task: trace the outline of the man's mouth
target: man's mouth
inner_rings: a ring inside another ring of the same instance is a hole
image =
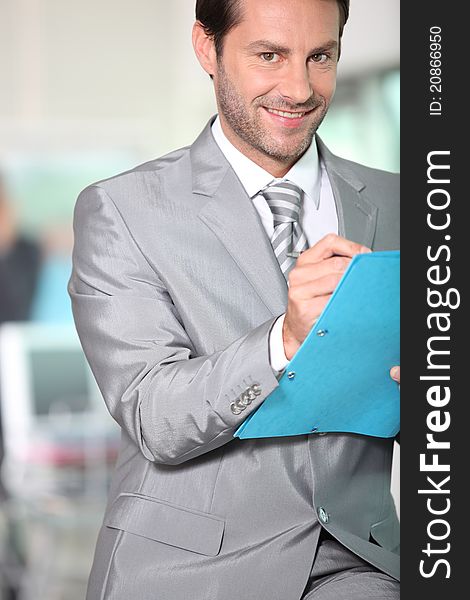
[[[272,108],[266,107],[265,108],[269,113],[282,117],[290,119],[299,119],[301,118],[313,110],[313,109],[301,112],[288,111],[284,111]]]

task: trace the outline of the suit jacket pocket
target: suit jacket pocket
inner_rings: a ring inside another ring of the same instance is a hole
[[[395,553],[399,553],[400,541],[400,526],[397,518],[395,514],[391,513],[388,517],[372,525],[370,530],[370,534],[375,541],[383,548]]]
[[[176,505],[151,497],[128,493],[122,493],[116,499],[105,517],[104,524],[110,528],[119,529],[140,536],[208,556],[215,556],[219,553],[225,526],[225,520],[211,514],[197,511]]]

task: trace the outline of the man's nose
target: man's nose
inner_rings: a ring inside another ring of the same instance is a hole
[[[283,97],[289,100],[293,103],[300,104],[307,102],[309,100],[313,93],[308,66],[304,63],[295,63],[293,61],[283,73],[283,77],[279,87],[279,89]]]

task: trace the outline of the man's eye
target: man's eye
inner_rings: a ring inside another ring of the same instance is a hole
[[[262,60],[266,62],[277,62],[278,58],[278,57],[277,53],[271,52],[265,52],[261,54],[261,56]]]
[[[327,54],[323,53],[318,53],[311,56],[312,61],[318,63],[322,63],[327,61],[329,57]]]

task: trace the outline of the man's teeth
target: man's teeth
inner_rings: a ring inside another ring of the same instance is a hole
[[[275,109],[267,108],[268,112],[284,117],[293,119],[302,117],[307,113],[303,112],[300,112],[296,113],[280,111]]]

